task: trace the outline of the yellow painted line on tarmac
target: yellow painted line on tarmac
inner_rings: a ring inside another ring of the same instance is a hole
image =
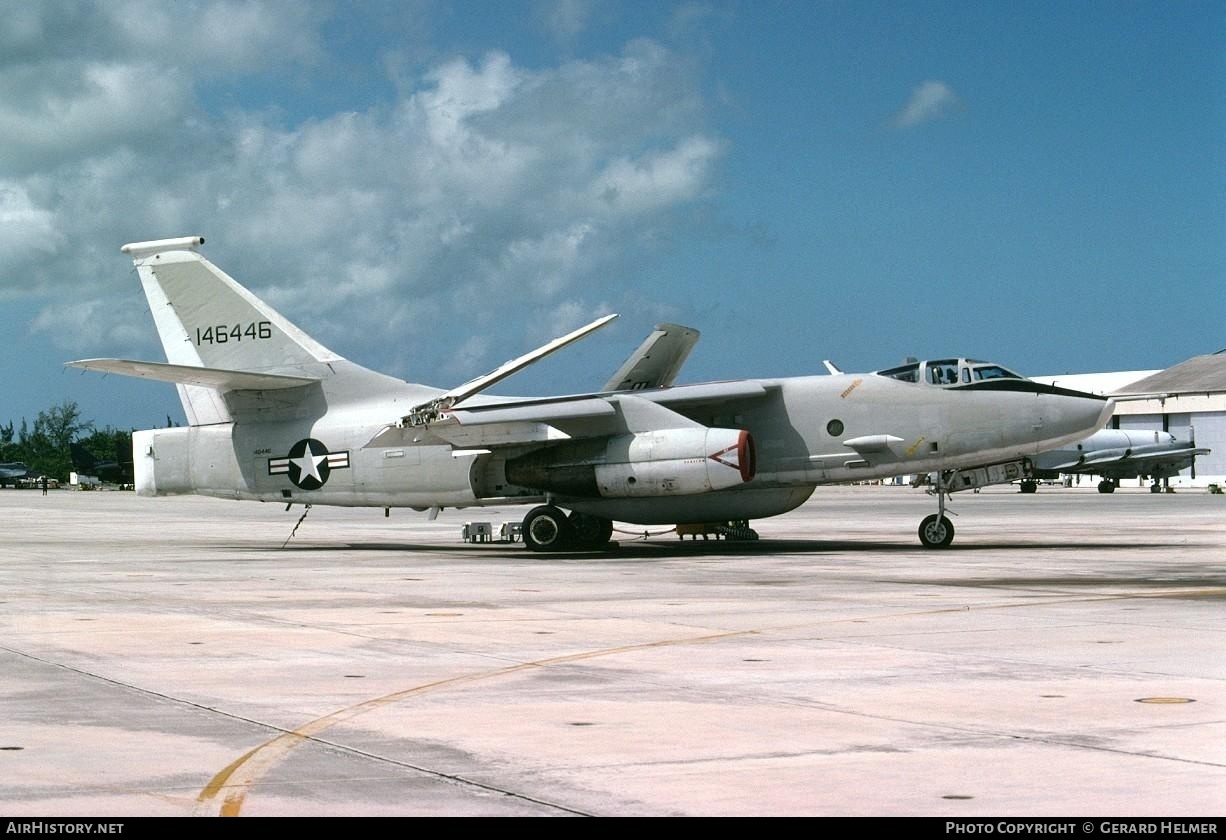
[[[365,701],[318,718],[261,744],[237,759],[213,777],[198,795],[194,812],[198,816],[239,816],[248,793],[266,774],[287,757],[298,746],[336,725],[364,714],[428,692],[498,678],[523,671],[641,650],[687,644],[698,644],[760,633],[752,629],[692,637],[650,642],[571,654],[508,666],[490,671],[468,674],[424,684]]]
[[[371,699],[331,713],[278,736],[250,750],[214,776],[197,797],[194,815],[239,816],[247,795],[254,786],[299,745],[316,737],[328,729],[361,715],[425,693],[495,679],[524,671],[649,649],[711,642],[744,636],[783,632],[825,623],[807,621],[793,624],[663,640],[576,653],[512,665],[489,671],[471,673],[420,685]],[[967,605],[837,620],[828,623],[854,623],[876,618],[933,615],[971,611],[1045,607],[1057,604],[1187,596],[1188,590],[1175,590],[1159,593],[1102,593],[1083,596],[1061,597],[1033,601],[973,606]],[[1179,700],[1147,699],[1150,702],[1183,702]]]

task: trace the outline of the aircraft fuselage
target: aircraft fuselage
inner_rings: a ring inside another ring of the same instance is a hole
[[[1105,423],[1113,404],[1104,398],[1032,383],[995,364],[960,358],[918,362],[875,373],[670,385],[698,333],[684,328],[657,329],[610,381],[613,391],[524,399],[484,397],[487,388],[612,321],[608,314],[448,391],[409,383],[357,366],[317,342],[198,253],[202,236],[123,245],[135,265],[168,360],[89,359],[73,362],[74,367],[175,383],[189,426],[133,434],[135,484],[142,495],[200,494],[224,498],[325,505],[428,508],[548,502],[526,513],[520,529],[529,549],[548,551],[608,545],[613,520],[645,524],[740,521],[783,513],[802,503],[817,484],[867,480],[938,471],[938,513],[921,523],[920,540],[929,547],[945,547],[953,538],[953,526],[943,514],[945,493],[1027,472],[1021,459],[1087,435]]]
[[[760,395],[722,400],[685,399],[687,392],[713,386],[683,386],[634,393],[633,399],[667,402],[671,410],[704,426],[748,430],[756,447],[756,471],[751,480],[733,488],[698,494],[660,494],[647,498],[591,498],[514,485],[505,478],[505,462],[533,448],[461,451],[432,436],[429,426],[405,431],[395,446],[367,445],[385,428],[359,419],[393,416],[431,390],[401,383],[399,392],[349,405],[321,395],[304,403],[316,409],[287,418],[270,406],[268,421],[252,420],[137,433],[134,437],[137,491],[147,495],[194,493],[225,498],[351,506],[424,507],[527,503],[548,497],[575,510],[641,524],[771,516],[803,503],[816,485],[979,466],[1030,456],[1083,436],[1088,425],[1106,421],[1110,408],[1104,399],[1020,381],[1009,390],[966,387],[934,388],[871,374],[752,380],[762,388]]]

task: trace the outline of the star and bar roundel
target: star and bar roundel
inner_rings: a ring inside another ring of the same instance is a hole
[[[327,481],[332,470],[349,468],[349,451],[330,452],[328,447],[318,440],[312,438],[298,441],[291,447],[287,456],[278,458],[270,458],[268,462],[268,475],[287,475],[293,484],[303,490],[313,490],[321,488]]]

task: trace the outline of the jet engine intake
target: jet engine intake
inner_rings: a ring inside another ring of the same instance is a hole
[[[542,449],[508,461],[505,472],[507,479],[518,485],[575,497],[625,498],[697,494],[730,488],[751,480],[756,472],[756,456],[752,437],[747,430],[695,427],[657,430],[616,436],[607,440],[577,441]]]

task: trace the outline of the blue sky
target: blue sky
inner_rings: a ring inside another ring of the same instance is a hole
[[[164,358],[122,243],[198,233],[207,238],[204,254],[331,348],[362,364],[414,381],[450,387],[609,310],[622,313],[615,325],[498,386],[502,393],[578,392],[598,387],[658,320],[681,321],[704,333],[682,381],[820,373],[824,357],[851,371],[887,367],[910,355],[987,357],[1029,374],[1158,368],[1226,346],[1226,7],[1219,3],[525,2],[16,2],[0,0],[0,340],[0,424],[71,399],[97,424],[143,428],[182,416],[172,387],[62,370],[62,361],[87,357]]]

